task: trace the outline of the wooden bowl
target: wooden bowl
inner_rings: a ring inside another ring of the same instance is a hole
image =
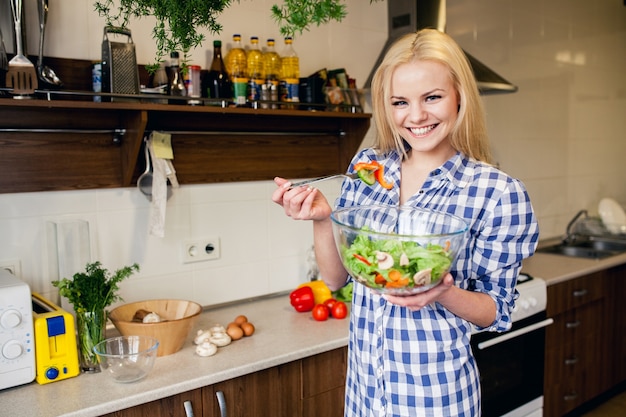
[[[182,348],[189,334],[202,311],[202,306],[192,301],[169,299],[160,299],[136,302],[122,305],[110,311],[109,317],[119,332],[124,336],[140,335],[151,336],[159,340],[159,345],[156,356],[166,356],[177,352]],[[144,310],[158,314],[163,321],[156,323],[144,323],[132,320],[138,310]]]

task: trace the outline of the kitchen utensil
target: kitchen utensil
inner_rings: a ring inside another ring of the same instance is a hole
[[[8,69],[8,61],[7,57],[6,50],[3,39],[2,31],[0,29],[0,87],[5,87],[5,79],[6,73]]]
[[[140,192],[145,195],[148,200],[152,202],[152,189],[153,177],[151,160],[147,142],[144,142],[145,164],[145,168],[144,172],[140,175],[137,181],[137,186]],[[171,186],[168,185],[167,192],[167,200],[172,196]]]
[[[610,198],[604,198],[599,202],[598,211],[600,216],[606,228],[613,234],[619,234],[626,233],[626,214],[621,206],[614,200]]]
[[[291,184],[291,188],[307,185],[319,182],[342,177],[352,179],[358,179],[359,177],[357,173],[352,174],[335,174],[316,178],[305,180]]]
[[[180,350],[187,339],[202,311],[202,306],[192,301],[172,299],[160,299],[156,300],[147,300],[125,304],[115,308],[109,314],[110,319],[121,335],[141,335],[153,337],[161,341],[157,353],[158,357],[172,354]],[[161,318],[162,322],[145,323],[134,320],[136,313],[141,310],[155,313]]]
[[[100,367],[103,372],[111,376],[116,382],[127,383],[134,382],[144,378],[152,370],[156,357],[156,353],[160,344],[159,340],[152,337],[134,335],[109,338],[99,343],[94,347],[94,351],[100,360]]]
[[[43,64],[43,54],[45,30],[47,21],[48,9],[48,0],[38,0],[39,24],[40,31],[39,42],[39,51],[37,65],[37,72],[39,80],[48,86],[53,87],[62,87],[63,84],[54,71],[46,65]]]
[[[138,94],[140,90],[139,75],[136,57],[135,44],[133,43],[130,30],[120,27],[106,26],[104,29],[104,35],[102,45],[102,91],[105,92],[125,94]],[[127,37],[127,42],[114,42],[109,39],[109,35],[121,35]],[[111,101],[128,101],[128,99],[112,98]]]
[[[334,238],[343,264],[355,281],[366,286],[376,293],[398,295],[410,295],[426,291],[438,285],[453,264],[459,251],[465,243],[468,226],[462,218],[447,213],[406,206],[402,207],[387,205],[365,205],[338,209],[331,214]]]
[[[12,93],[16,94],[15,98],[25,98],[24,94],[33,94],[38,85],[35,67],[29,59],[23,55],[22,34],[22,24],[21,26],[23,0],[11,0],[11,5],[14,21],[17,53],[9,62],[9,66],[6,78],[6,86],[13,89]]]

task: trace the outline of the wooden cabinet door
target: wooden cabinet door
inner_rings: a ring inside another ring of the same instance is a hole
[[[101,417],[186,417],[185,406],[185,402],[189,401],[192,407],[194,416],[203,416],[203,402],[201,389],[197,389],[191,391],[172,396],[108,414]]]
[[[247,417],[251,416],[260,417],[297,417],[301,416],[300,385],[300,361],[293,362],[239,377],[203,388],[203,401],[204,417]],[[217,397],[218,392],[223,395],[226,410],[223,412],[220,408]]]
[[[611,350],[610,356],[612,360],[611,368],[613,372],[611,376],[611,384],[616,385],[626,381],[626,341],[626,266],[620,266],[611,270],[611,287],[610,298],[611,312],[609,319],[612,323],[611,333],[612,337]]]
[[[347,348],[340,348],[311,357],[302,360],[302,417],[342,417],[344,412],[345,394],[345,384],[347,364]]]

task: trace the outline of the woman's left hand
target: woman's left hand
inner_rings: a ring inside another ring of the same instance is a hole
[[[440,284],[427,291],[413,295],[407,296],[400,296],[384,295],[384,298],[390,303],[406,307],[414,311],[418,310],[430,304],[440,300],[453,286],[454,282],[452,275],[449,272],[442,280]]]

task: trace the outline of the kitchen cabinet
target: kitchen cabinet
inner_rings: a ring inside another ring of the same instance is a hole
[[[202,389],[197,389],[191,391],[168,397],[119,411],[107,414],[101,417],[189,417],[185,410],[185,404],[187,401],[192,408],[193,416],[202,416]]]
[[[607,390],[611,385],[611,370],[613,363],[610,353],[610,321],[601,319],[607,317],[610,307],[609,294],[611,275],[608,271],[600,271],[585,276],[548,286],[547,314],[554,319],[554,324],[547,328],[546,333],[544,392],[544,412],[546,417],[560,417]]]
[[[161,417],[185,417],[184,404],[187,400],[192,404],[194,416],[213,417],[240,417],[253,415],[257,417],[343,417],[346,364],[347,366],[347,346],[302,359],[255,372],[208,386],[105,415],[104,417],[138,417],[142,416]]]
[[[345,171],[352,157],[359,147],[369,128],[371,114],[359,113],[275,109],[231,108],[171,105],[148,102],[101,102],[62,100],[18,100],[0,97],[0,165],[4,168],[0,180],[0,193],[10,193],[128,187],[133,186],[144,168],[142,147],[143,139],[153,131],[170,132],[177,178],[181,184],[202,184],[223,182],[269,180],[277,176],[292,178],[314,177]]]
[[[622,384],[626,379],[626,360],[623,359],[626,357],[626,264],[610,270],[612,284],[610,294],[612,309],[612,314],[607,318],[612,324],[612,339],[611,346],[613,350],[611,356],[613,360],[611,367],[613,371],[612,380],[612,385]]]

